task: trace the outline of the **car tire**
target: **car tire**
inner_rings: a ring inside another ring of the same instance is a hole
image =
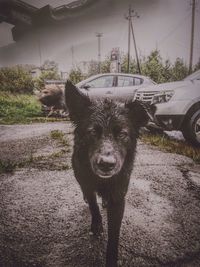
[[[187,117],[184,123],[182,131],[183,135],[186,140],[187,141],[195,146],[196,146],[200,147],[200,109],[193,111],[188,117]]]

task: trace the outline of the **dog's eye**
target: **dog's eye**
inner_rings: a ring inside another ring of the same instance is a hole
[[[93,136],[100,136],[102,133],[102,128],[99,126],[97,125],[88,129],[88,134],[92,135]]]
[[[118,134],[118,136],[124,138],[122,137],[127,137],[128,135],[128,131],[127,130],[123,130],[119,132],[121,133]]]
[[[128,131],[127,130],[122,128],[119,126],[115,126],[113,129],[113,133],[115,137],[121,137],[121,138],[129,136],[128,135]]]
[[[94,128],[89,128],[87,131],[88,134],[91,135],[95,135],[95,133],[96,133]]]

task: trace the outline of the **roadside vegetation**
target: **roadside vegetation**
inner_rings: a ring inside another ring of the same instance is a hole
[[[30,123],[33,118],[37,118],[41,117],[41,106],[40,104],[33,95],[27,94],[13,94],[9,92],[0,92],[0,123],[2,124],[25,123]]]
[[[0,124],[13,124],[20,123],[27,124],[35,122],[60,121],[62,119],[56,118],[47,118],[42,112],[41,105],[36,96],[34,92],[43,88],[45,79],[60,79],[58,72],[57,64],[50,61],[46,61],[41,68],[45,69],[37,79],[31,77],[31,70],[36,66],[28,65],[9,67],[0,68]]]
[[[157,147],[162,150],[170,153],[174,153],[186,156],[194,160],[194,162],[200,164],[200,149],[184,142],[185,141],[171,140],[169,138],[164,135],[144,134],[143,134],[141,138],[142,141],[146,143]]]
[[[28,65],[0,68],[0,124],[10,124],[21,123],[26,124],[36,122],[59,121],[64,119],[54,118],[47,118],[42,112],[41,105],[38,101],[35,94],[36,91],[40,91],[44,87],[45,79],[61,79],[58,69],[58,64],[53,61],[46,60],[41,68],[41,75],[37,78],[33,78],[31,75],[31,71],[37,66]],[[189,71],[187,65],[181,58],[177,58],[173,63],[168,60],[164,60],[161,56],[159,50],[155,50],[145,57],[140,57],[140,61],[142,74],[148,76],[157,83],[169,82],[174,81],[181,80],[187,76]],[[170,140],[164,137],[151,135],[144,135],[142,138],[143,141],[159,147],[160,148],[166,151],[181,154],[192,158],[195,162],[200,163],[200,156],[199,149],[190,146],[182,142]],[[78,65],[70,70],[68,77],[73,83],[77,83],[82,80],[90,76],[98,73],[98,62],[93,60],[89,62],[87,73],[84,73]],[[101,63],[101,73],[110,72],[110,56],[107,56]],[[67,145],[67,142],[62,134],[58,132],[51,132],[51,138],[58,141],[63,145]],[[121,52],[121,71],[125,74],[127,71],[127,55]],[[130,61],[130,73],[138,73],[137,65],[135,59],[131,58]],[[12,169],[12,164],[9,163],[6,167],[0,165],[0,169],[4,168],[9,170]],[[194,66],[193,71],[200,69],[200,58],[199,62]]]
[[[50,134],[46,141],[42,139],[37,140],[37,145],[35,146],[34,145],[29,149],[23,155],[19,155],[19,157],[12,159],[8,159],[0,160],[0,173],[13,173],[21,168],[33,168],[57,171],[67,170],[71,168],[71,147],[69,137],[69,135],[64,133],[59,130],[53,130]],[[40,148],[46,145],[50,143],[52,147],[48,153],[42,153]],[[37,154],[34,148],[38,145],[38,152]],[[40,147],[38,143],[42,143]]]
[[[142,74],[149,77],[157,83],[160,83],[176,81],[184,79],[189,73],[189,69],[185,62],[181,58],[177,58],[173,63],[169,59],[165,60],[161,57],[159,50],[154,50],[147,56],[141,56],[140,59],[141,70]],[[84,73],[79,65],[76,65],[76,67],[72,68],[69,74],[69,78],[72,82],[77,83],[84,79],[88,78],[92,75],[98,74],[98,62],[93,60],[92,59],[88,65],[87,73]],[[101,73],[110,73],[110,65],[111,63],[109,54],[101,63]],[[120,57],[121,59],[121,73],[127,73],[127,69],[128,59],[127,54],[121,53]],[[134,74],[138,73],[137,63],[135,59],[131,57],[130,62],[130,73]],[[194,66],[193,71],[200,69],[200,58],[199,62]]]
[[[41,107],[35,96],[35,92],[43,90],[45,83],[45,79],[61,79],[58,68],[58,64],[54,61],[46,60],[41,67],[41,72],[38,78],[33,78],[31,75],[31,71],[37,66],[31,65],[20,65],[12,67],[6,67],[0,68],[0,123],[3,124],[26,123],[39,122],[54,121],[55,119],[47,118],[42,114]],[[148,76],[153,80],[158,83],[181,80],[188,74],[188,67],[182,59],[177,58],[173,64],[168,60],[163,60],[158,50],[153,50],[148,57],[141,57],[140,59],[142,74]],[[78,65],[69,72],[69,78],[72,82],[76,83],[90,76],[98,73],[98,62],[93,60],[89,62],[87,73],[84,73]],[[110,58],[108,55],[101,63],[101,73],[110,72]],[[127,55],[122,53],[121,54],[121,72],[127,72]],[[130,64],[130,73],[138,73],[137,65],[135,60],[131,57]],[[200,68],[200,60],[194,67],[194,71]]]

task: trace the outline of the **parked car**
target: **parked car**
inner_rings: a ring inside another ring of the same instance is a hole
[[[156,104],[157,110],[155,116],[155,124],[161,127],[166,130],[178,130],[182,131],[183,135],[187,141],[197,146],[200,146],[200,70],[198,70],[181,81],[165,83],[152,86],[145,87],[138,90],[135,95],[135,99],[145,102],[150,103]]]
[[[136,90],[144,86],[156,84],[156,83],[151,80],[150,78],[140,75],[136,75],[120,73],[107,73],[105,74],[101,74],[93,76],[75,85],[79,88],[79,89],[85,93],[87,93],[91,98],[106,97],[110,97],[118,99],[133,99],[135,94]]]

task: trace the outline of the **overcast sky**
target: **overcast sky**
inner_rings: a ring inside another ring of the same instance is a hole
[[[168,58],[173,61],[178,57],[183,58],[185,62],[188,62],[189,56],[191,21],[191,11],[190,0],[106,0],[100,0],[101,4],[98,5],[85,14],[76,19],[73,19],[56,27],[47,27],[37,32],[30,33],[17,43],[13,43],[11,33],[12,26],[5,23],[0,24],[0,66],[28,63],[40,65],[39,49],[40,47],[42,60],[51,59],[59,63],[60,69],[64,71],[70,69],[72,65],[72,61],[77,64],[81,61],[93,59],[97,59],[97,39],[94,33],[99,32],[103,32],[102,45],[102,58],[110,52],[113,47],[120,47],[121,51],[127,52],[128,27],[127,21],[124,17],[128,10],[129,3],[131,3],[133,8],[139,13],[140,18],[134,18],[134,28],[138,49],[140,55],[147,55],[155,48],[159,49],[163,58]],[[194,56],[194,64],[198,61],[200,54],[200,7],[199,0],[197,0],[196,18],[195,25]],[[40,7],[49,4],[55,7],[72,1],[62,0],[57,1],[49,0],[27,0],[24,2]],[[134,58],[133,45],[131,53]]]

